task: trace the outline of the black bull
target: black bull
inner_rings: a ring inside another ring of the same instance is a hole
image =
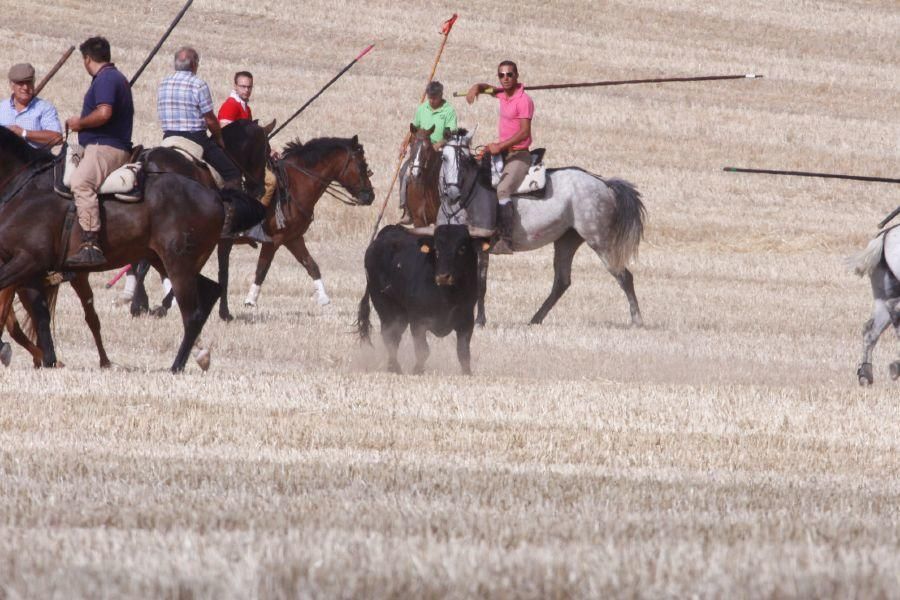
[[[483,240],[473,239],[464,225],[443,225],[436,228],[433,236],[417,236],[398,226],[385,226],[368,248],[365,255],[367,282],[366,292],[359,305],[357,326],[361,341],[370,342],[370,298],[380,318],[382,337],[388,352],[388,370],[398,373],[402,372],[396,356],[403,333],[409,325],[413,337],[416,359],[413,373],[422,373],[429,353],[426,337],[428,331],[442,338],[455,330],[457,338],[457,355],[463,374],[471,374],[470,357],[470,343],[474,325],[474,309],[478,294],[477,247]]]

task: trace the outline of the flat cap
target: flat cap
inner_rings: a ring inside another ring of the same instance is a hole
[[[21,63],[20,64],[16,64],[11,67],[8,74],[8,79],[13,82],[21,82],[35,79],[35,69],[30,63]]]

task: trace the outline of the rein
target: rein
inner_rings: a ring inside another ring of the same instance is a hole
[[[322,176],[308,168],[288,162],[283,158],[279,162],[283,167],[292,169],[317,181],[323,185],[323,192],[350,206],[358,206],[360,205],[353,195],[342,188],[340,184],[336,184],[335,181],[343,177],[349,167],[354,154],[353,148],[345,147],[347,153],[346,160],[343,167],[337,176],[329,179]],[[311,221],[313,217],[311,211],[308,215],[304,208],[297,206]],[[289,201],[293,199],[289,187],[286,190]]]
[[[461,189],[460,199],[457,203],[457,208],[448,212],[446,205],[450,203],[440,202],[441,211],[449,221],[454,218],[464,210],[467,210],[472,201],[478,180],[478,172],[473,175],[467,194]],[[453,147],[456,154],[457,172],[457,181],[453,184],[459,187],[459,174],[462,169],[462,160],[463,154],[461,144],[447,144]],[[443,188],[441,191],[442,201],[445,194]],[[446,189],[446,184],[441,187]]]
[[[53,167],[56,161],[55,159],[48,162],[36,168],[34,167],[41,159],[36,159],[29,162],[13,173],[0,183],[0,190],[4,190],[18,178],[24,174],[21,182],[14,186],[12,191],[4,193],[0,199],[0,207],[11,200],[17,195],[34,179],[39,175]]]

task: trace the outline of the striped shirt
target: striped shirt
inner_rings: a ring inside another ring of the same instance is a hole
[[[12,125],[16,125],[27,131],[43,131],[47,130],[61,133],[62,131],[56,108],[49,102],[35,96],[24,110],[17,112],[13,99],[11,96],[8,101],[0,102],[0,125],[8,127]],[[29,142],[34,148],[41,145],[35,142]]]
[[[163,80],[159,86],[157,107],[160,125],[163,131],[184,131],[188,132],[205,131],[207,127],[202,115],[213,111],[213,103],[208,85],[201,79],[189,71],[178,71]]]

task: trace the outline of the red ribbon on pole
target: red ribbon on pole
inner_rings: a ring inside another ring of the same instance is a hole
[[[456,21],[458,16],[455,12],[451,18],[446,21],[442,24],[441,34],[445,36],[449,34],[451,29],[453,25]]]

